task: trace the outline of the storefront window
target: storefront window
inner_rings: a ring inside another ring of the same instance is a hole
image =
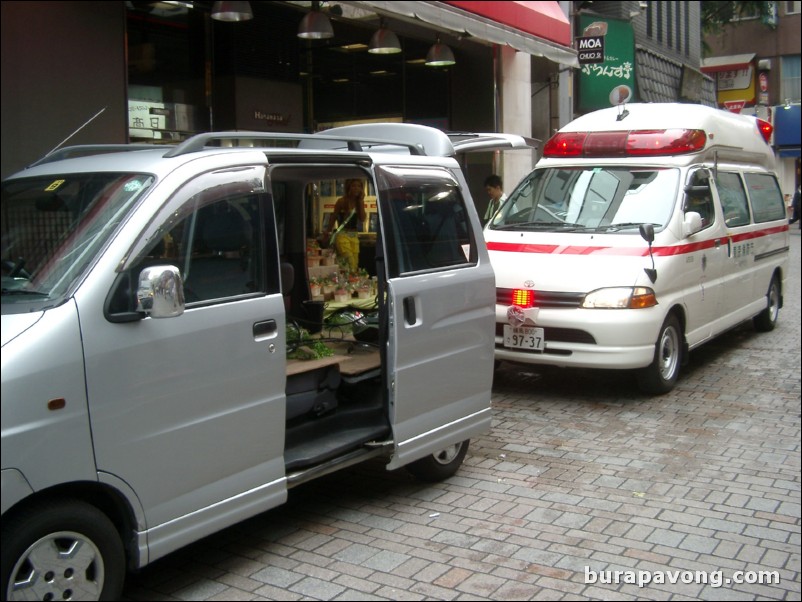
[[[210,129],[207,106],[205,78],[206,66],[205,14],[177,5],[142,3],[132,3],[127,14],[129,138],[132,142],[172,142],[184,139],[195,133]]]
[[[305,11],[280,3],[252,3],[253,19],[241,22],[220,22],[212,20],[208,9],[161,3],[130,3],[127,14],[129,138],[132,142],[177,142],[199,132],[235,129],[256,131],[309,132],[319,130],[334,122],[372,120],[409,121],[449,128],[450,71],[445,68],[430,68],[422,63],[431,42],[403,37],[401,54],[376,55],[366,52],[375,27],[339,18],[335,24],[335,37],[328,40],[300,40],[295,33]]]

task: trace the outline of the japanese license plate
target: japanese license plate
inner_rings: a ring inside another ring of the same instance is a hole
[[[504,325],[504,332],[503,343],[505,347],[535,351],[543,351],[545,347],[544,329],[536,327],[521,327],[515,328],[509,325]]]

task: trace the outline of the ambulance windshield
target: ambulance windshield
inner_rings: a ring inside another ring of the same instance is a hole
[[[639,224],[653,224],[656,231],[664,227],[670,218],[677,195],[680,174],[678,169],[612,166],[594,166],[590,167],[560,167],[536,169],[521,182],[491,221],[489,228],[499,230],[624,232],[629,231],[637,234]]]

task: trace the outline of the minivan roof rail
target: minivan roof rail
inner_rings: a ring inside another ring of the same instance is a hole
[[[117,152],[123,152],[143,150],[151,150],[155,148],[167,148],[173,145],[158,145],[145,143],[143,144],[105,144],[83,145],[75,145],[62,148],[47,155],[27,166],[28,168],[65,159]]]
[[[344,150],[356,152],[361,152],[380,147],[387,147],[404,148],[412,155],[424,155],[425,151],[421,145],[414,143],[359,137],[312,134],[282,133],[242,131],[225,131],[204,133],[193,136],[167,152],[164,156],[168,158],[199,151],[214,146],[221,146],[210,143],[218,142],[259,141],[266,142],[273,141],[273,145],[264,145],[256,147],[294,148],[328,150]]]

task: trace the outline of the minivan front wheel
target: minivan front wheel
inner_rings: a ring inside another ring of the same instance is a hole
[[[125,556],[118,532],[107,516],[92,506],[77,499],[36,505],[12,517],[2,519],[2,588],[3,600],[95,600],[117,599],[121,595],[125,574]]]
[[[469,440],[465,440],[456,444],[449,446],[438,452],[411,463],[405,467],[414,476],[420,480],[427,482],[436,482],[441,481],[454,475],[462,464],[468,449],[469,444]]]
[[[653,362],[649,366],[638,371],[637,376],[640,389],[648,394],[663,394],[671,391],[677,382],[682,361],[683,345],[683,339],[680,321],[672,314],[667,317],[661,328],[655,347]]]

